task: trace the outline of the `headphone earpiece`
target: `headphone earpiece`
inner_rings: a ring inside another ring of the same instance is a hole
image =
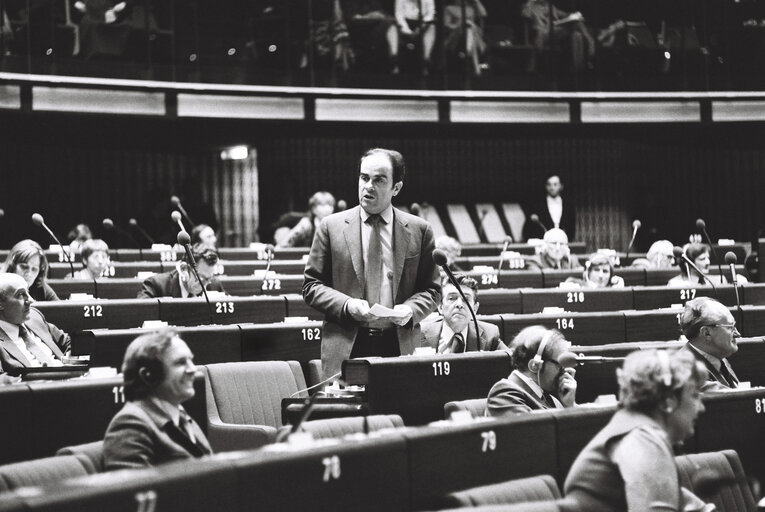
[[[163,369],[161,361],[148,361],[138,369],[138,377],[148,386],[155,386],[162,382],[164,375]]]
[[[666,351],[660,350],[656,352],[659,360],[660,370],[660,381],[666,388],[670,388],[672,384],[672,375],[670,365],[669,356]]]
[[[543,353],[547,345],[553,336],[554,332],[550,330],[544,336],[541,341],[535,357],[528,362],[528,367],[529,371],[535,374],[539,373],[544,363],[543,358]]]

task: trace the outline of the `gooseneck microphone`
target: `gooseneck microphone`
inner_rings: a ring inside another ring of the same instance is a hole
[[[132,243],[137,248],[139,252],[139,256],[141,260],[143,259],[142,254],[142,250],[139,243],[137,241],[128,231],[114,224],[111,218],[104,218],[102,222],[103,227],[108,231],[113,230],[125,238],[129,239]]]
[[[706,222],[700,218],[696,220],[696,226],[704,235],[707,242],[708,243],[717,263],[718,269],[722,280],[722,274],[723,276],[719,255],[716,250],[706,229]]]
[[[129,221],[129,225],[133,227],[140,232],[143,237],[152,245],[156,244],[155,243],[155,240],[138,224],[135,218],[130,218]]]
[[[714,291],[716,298],[717,296],[717,290],[715,285],[711,279],[705,274],[689,259],[685,253],[682,248],[675,246],[673,249],[673,253],[675,257],[681,259],[685,262],[687,271],[686,271],[689,281],[691,277],[690,269],[692,268],[696,273],[707,281],[712,287]]]
[[[479,237],[484,241],[488,241],[485,231],[484,225],[484,221],[490,210],[483,208],[479,211],[478,219]]]
[[[585,363],[598,363],[598,364],[614,362],[623,362],[627,357],[589,356],[581,354],[578,355],[571,352],[566,352],[559,357],[559,363],[564,367],[574,367],[578,364]]]
[[[264,249],[267,254],[267,259],[266,268],[264,273],[262,282],[260,288],[260,294],[264,294],[266,282],[268,277],[273,259],[274,251],[274,246],[271,244],[266,244]]]
[[[5,209],[0,208],[0,219],[2,219],[3,218],[5,213],[4,210]]]
[[[73,279],[75,273],[73,264],[70,256],[67,249],[63,246],[59,240],[55,235],[45,223],[42,215],[38,213],[34,213],[31,218],[33,223],[37,226],[43,228],[53,240],[61,249],[63,255],[67,262],[69,263],[72,277]]]
[[[175,196],[171,196],[171,203],[181,212],[188,223],[193,227],[195,224],[186,211],[182,205],[179,197],[174,195]]]
[[[177,236],[177,242],[184,247],[187,256],[188,262],[197,280],[202,287],[202,291],[207,304],[210,324],[214,324],[213,317],[213,311],[209,299],[206,288],[202,283],[197,270],[197,266],[190,245],[190,235],[185,231],[180,231]]]
[[[636,219],[632,222],[633,231],[632,236],[628,246],[627,247],[625,257],[625,265],[629,265],[629,252],[633,245],[638,231],[642,225],[640,220]]]
[[[735,266],[737,262],[737,258],[736,254],[729,250],[725,255],[725,261],[729,266],[731,273],[732,282],[735,292],[736,299],[737,309],[739,313],[739,320],[743,318],[741,308],[741,304],[739,295],[738,282]]]
[[[470,303],[467,299],[459,284],[451,271],[448,267],[446,254],[441,249],[435,249],[432,254],[433,261],[443,269],[452,285],[456,288],[462,299],[465,305],[470,312],[473,320],[476,332],[476,336],[480,339],[480,332],[477,319],[474,311]],[[468,340],[465,340],[465,346],[463,352],[467,351]]]
[[[509,244],[512,242],[512,238],[508,236],[505,238],[503,246],[498,265],[497,276],[497,288],[501,288],[501,271],[505,253],[507,252]]]
[[[544,232],[547,232],[548,230],[544,224],[541,221],[539,217],[536,213],[534,213],[530,215],[530,221],[536,224],[540,227],[541,227]]]
[[[171,214],[171,220],[179,226],[180,231],[186,231],[185,226],[184,227],[182,220],[181,215],[177,210],[173,210]]]

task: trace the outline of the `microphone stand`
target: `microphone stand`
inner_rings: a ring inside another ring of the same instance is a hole
[[[682,257],[683,259],[689,267],[688,275],[690,279],[690,268],[693,268],[693,270],[707,281],[712,287],[714,291],[716,299],[718,297],[718,293],[715,285],[711,279],[707,275],[700,271],[700,270],[683,252]]]
[[[265,291],[265,285],[270,271],[271,265],[273,258],[273,250],[274,250],[272,246],[268,245],[266,249],[267,253],[267,263],[262,282],[259,295],[263,295]]]
[[[707,242],[708,243],[717,263],[719,273],[721,277],[721,283],[723,274],[720,261],[719,255],[716,250],[706,229],[705,225],[701,228]]]
[[[504,256],[507,251],[510,242],[509,238],[505,240],[502,251],[500,256],[497,273],[497,288],[501,288],[501,268],[504,260]]]
[[[189,264],[195,277],[202,287],[202,292],[207,304],[209,318],[209,322],[211,325],[215,323],[213,320],[213,312],[207,291],[205,285],[202,285],[202,281],[200,278],[196,267],[196,263],[191,250],[189,243],[182,243],[185,250],[189,260]]]
[[[476,335],[480,340],[480,332],[477,318],[473,309],[466,297],[459,284],[456,280],[453,274],[446,264],[436,262],[445,272],[450,282],[457,290],[470,313],[476,330]],[[465,340],[465,346],[463,352],[467,352],[467,340]],[[444,254],[439,251],[439,254]]]

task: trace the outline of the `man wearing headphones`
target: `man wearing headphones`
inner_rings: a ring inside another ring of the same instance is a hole
[[[696,359],[705,365],[708,371],[707,383],[702,387],[702,391],[724,390],[738,387],[739,381],[733,369],[727,359],[738,350],[737,339],[741,335],[737,329],[735,320],[728,308],[716,300],[706,297],[698,297],[687,302],[679,318],[680,328],[689,342],[683,347],[694,355]]]
[[[104,463],[107,470],[145,467],[173,461],[199,457],[212,453],[209,443],[202,431],[180,404],[195,396],[194,383],[196,368],[193,362],[193,355],[184,341],[172,329],[137,337],[127,348],[122,367],[124,378],[124,391],[127,403],[115,416],[108,427],[104,440]]]
[[[197,265],[199,280],[192,270],[188,255],[184,255],[181,261],[176,264],[176,268],[172,271],[154,275],[146,279],[143,283],[142,289],[137,293],[137,298],[171,297],[182,298],[202,296],[202,288],[212,291],[225,292],[220,282],[215,276],[215,268],[219,260],[219,255],[217,249],[209,244],[197,243],[190,248]]]
[[[569,344],[558,331],[539,326],[531,326],[524,329],[516,336],[511,345],[513,370],[509,377],[498,382],[490,390],[487,403],[487,416],[499,417],[530,412],[536,410],[574,407],[577,385],[574,375],[574,369],[565,367],[559,362],[562,355],[568,352]],[[572,356],[566,361],[576,361]]]

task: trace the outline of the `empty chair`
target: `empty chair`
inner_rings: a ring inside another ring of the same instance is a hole
[[[319,439],[336,438],[355,433],[363,433],[367,428],[369,432],[392,428],[404,428],[404,423],[402,419],[399,415],[373,415],[365,417],[361,416],[324,419],[303,422],[299,430],[311,433],[314,439]],[[285,425],[279,432],[278,438],[281,439],[285,438],[291,427]]]
[[[295,361],[259,361],[212,364],[206,366],[206,382],[208,425],[208,438],[214,451],[225,451],[256,448],[274,441],[278,429],[282,426],[281,411],[281,400],[293,396],[304,398],[308,395],[305,391],[297,392],[306,388],[304,377],[299,363]]]
[[[306,382],[308,387],[316,386],[317,387],[311,389],[310,392],[312,394],[319,390],[321,390],[323,386],[318,386],[316,385],[323,381],[322,377],[321,360],[319,359],[313,359],[308,362],[306,370]]]
[[[685,455],[676,457],[681,486],[685,487],[697,494],[704,500],[714,503],[720,512],[741,512],[756,511],[757,507],[752,493],[750,489],[737,452],[733,450],[723,450],[725,451]]]
[[[458,411],[469,411],[473,418],[480,417],[484,417],[486,414],[487,398],[479,398],[477,399],[470,399],[458,401],[453,401],[449,402],[444,405],[444,414],[446,419],[450,418],[452,413]]]
[[[97,441],[88,443],[63,447],[56,452],[56,456],[63,456],[72,455],[78,458],[89,473],[96,473],[104,471],[103,447],[103,441]]]
[[[556,500],[562,497],[554,478],[549,475],[536,476],[477,487],[450,493],[444,499],[444,506],[456,507],[509,504],[531,502],[540,502]]]
[[[72,455],[61,455],[0,466],[0,492],[10,491],[21,487],[45,485],[67,479],[91,474],[82,463],[79,457]]]

